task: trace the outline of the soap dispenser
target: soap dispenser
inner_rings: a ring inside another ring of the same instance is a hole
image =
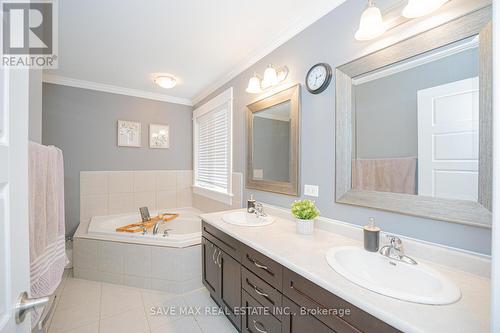
[[[370,216],[368,225],[364,226],[363,230],[364,238],[364,246],[365,250],[372,252],[376,252],[379,250],[380,228],[376,226],[375,225],[375,220],[372,216],[371,218]]]
[[[254,198],[253,199],[253,194],[251,194],[250,197],[251,198],[247,200],[247,212],[249,213],[253,213],[255,209],[256,202]]]

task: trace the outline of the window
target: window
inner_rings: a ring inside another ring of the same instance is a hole
[[[194,110],[193,115],[194,184],[193,192],[210,198],[231,205],[232,197],[232,130],[233,88],[230,88],[200,107]]]

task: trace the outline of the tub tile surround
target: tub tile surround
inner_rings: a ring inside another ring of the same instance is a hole
[[[78,278],[148,289],[154,289],[174,293],[184,293],[201,287],[201,249],[199,245],[182,248],[175,248],[115,242],[74,237],[74,276]]]
[[[243,243],[253,248],[281,264],[358,307],[404,332],[488,332],[490,321],[490,284],[489,273],[490,261],[488,257],[450,248],[439,246],[402,237],[405,252],[411,257],[434,268],[450,278],[461,288],[462,298],[454,304],[437,306],[425,305],[401,301],[378,294],[356,285],[335,272],[328,264],[325,258],[327,250],[335,246],[353,245],[362,247],[362,232],[360,227],[334,220],[318,218],[313,236],[307,236],[296,234],[294,221],[287,210],[265,205],[266,212],[277,217],[273,224],[258,228],[248,228],[226,224],[222,219],[223,212],[219,212],[202,215],[203,220]],[[380,243],[386,244],[383,238]]]
[[[136,212],[139,207],[146,206],[151,210],[170,208],[188,207],[193,206],[205,212],[210,212],[241,207],[243,174],[239,173],[233,173],[233,191],[234,195],[232,205],[228,205],[192,193],[192,170],[147,170],[145,171],[81,171],[80,176],[80,222],[88,220],[93,216],[109,215]]]

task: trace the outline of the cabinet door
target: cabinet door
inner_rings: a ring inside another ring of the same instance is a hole
[[[203,279],[203,283],[209,291],[213,298],[217,299],[219,294],[220,277],[218,263],[217,265],[216,259],[219,249],[211,242],[205,238],[202,238],[202,257]]]
[[[221,302],[221,306],[226,310],[229,319],[239,330],[241,327],[241,316],[235,314],[235,310],[241,306],[241,268],[240,263],[224,252],[222,250],[216,261],[218,262],[220,269],[220,289],[219,298]]]
[[[283,328],[282,333],[302,333],[306,332],[323,333],[337,333],[331,329],[313,316],[309,314],[301,314],[300,309],[296,304],[285,297],[283,297],[283,303],[284,309],[288,309],[286,315],[283,315]]]

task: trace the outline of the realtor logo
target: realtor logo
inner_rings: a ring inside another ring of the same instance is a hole
[[[56,68],[57,66],[57,21],[56,4],[52,1],[48,1],[32,2],[11,0],[12,1],[2,1],[2,19],[3,23],[2,36],[2,67]]]

